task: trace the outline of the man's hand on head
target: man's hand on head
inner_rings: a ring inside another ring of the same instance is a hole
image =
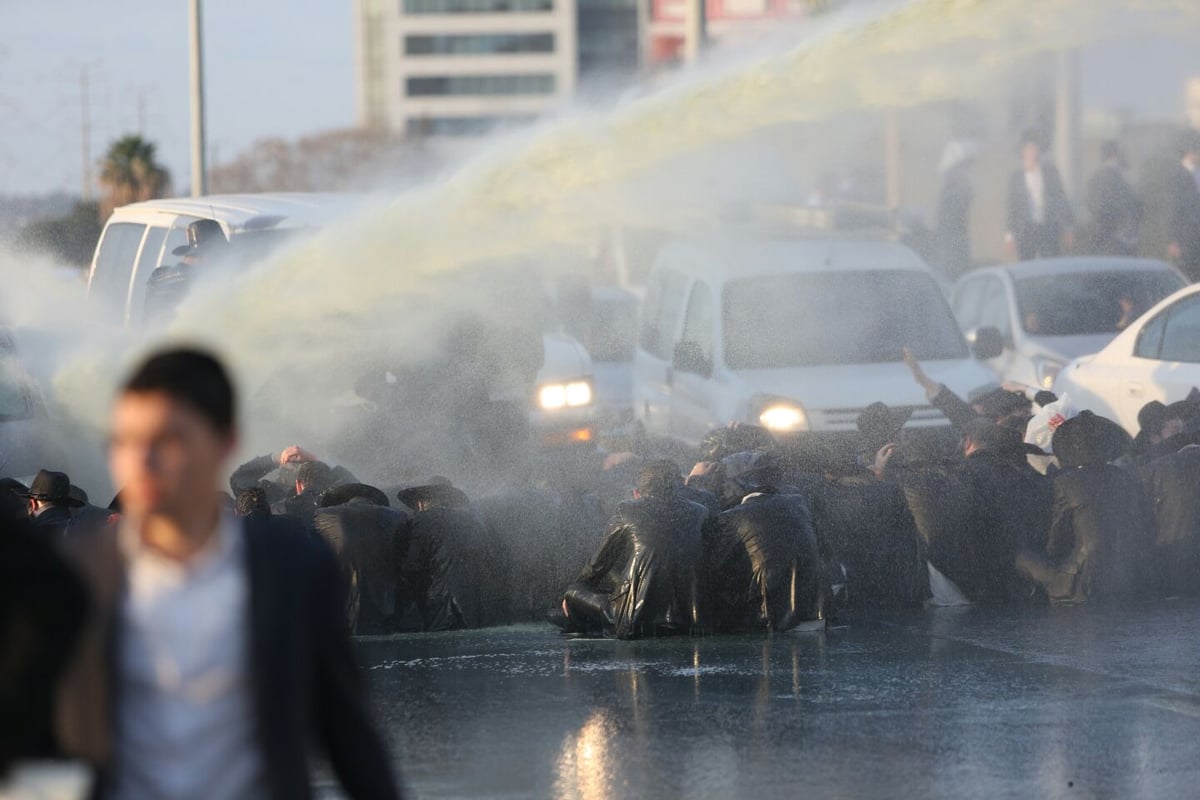
[[[279,465],[295,464],[316,461],[317,459],[314,455],[304,450],[299,445],[294,445],[282,451],[279,458]]]

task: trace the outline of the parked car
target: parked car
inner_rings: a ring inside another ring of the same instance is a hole
[[[902,362],[902,347],[910,347],[934,378],[962,395],[996,380],[989,370],[972,356],[930,268],[906,246],[890,241],[766,238],[761,234],[747,234],[671,243],[663,248],[647,283],[635,356],[633,393],[635,417],[647,433],[695,445],[711,428],[737,421],[760,424],[782,435],[805,431],[840,434],[854,432],[859,413],[874,401],[913,409],[911,427],[947,427],[948,419],[931,407]],[[984,350],[977,355],[993,358],[997,353]]]
[[[982,329],[995,329],[1003,343],[1003,352],[988,363],[1003,380],[1049,389],[1060,369],[1072,359],[1100,351],[1141,314],[1187,283],[1180,272],[1165,262],[1146,259],[1092,257],[1075,257],[1020,262],[975,270],[959,279],[953,290],[952,309],[969,342],[975,340]]]
[[[1170,403],[1185,399],[1192,389],[1200,385],[1200,285],[1192,285],[1174,294],[1157,305],[1129,326],[1100,352],[1077,359],[1061,371],[1055,383],[1055,392],[1068,394],[1076,405],[1115,420],[1134,435],[1138,429],[1137,415],[1141,408],[1150,401]]]

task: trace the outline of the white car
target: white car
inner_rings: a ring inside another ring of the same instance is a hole
[[[1004,344],[1003,352],[989,364],[1003,380],[1049,389],[1059,371],[1072,359],[1099,351],[1145,311],[1186,284],[1182,275],[1168,263],[1146,259],[1091,257],[1070,257],[1023,262],[978,269],[960,278],[953,290],[952,308],[969,341],[975,341],[981,332],[991,328]]]
[[[913,409],[911,427],[946,427],[949,421],[929,404],[902,361],[902,347],[910,347],[932,377],[961,395],[996,381],[994,375],[972,355],[929,268],[912,250],[892,241],[803,240],[746,235],[739,237],[677,242],[663,247],[646,287],[635,359],[633,395],[635,415],[646,433],[696,445],[710,429],[736,421],[760,424],[777,433],[812,432],[841,434],[855,432],[858,415],[874,401]]]
[[[1133,435],[1138,431],[1137,412],[1150,401],[1170,403],[1185,399],[1194,387],[1200,386],[1200,285],[1192,285],[1170,296],[1137,320],[1098,353],[1077,359],[1060,372],[1054,388],[1058,394],[1067,393],[1076,406],[1113,419]]]

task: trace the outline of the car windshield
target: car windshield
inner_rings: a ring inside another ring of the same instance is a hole
[[[1183,286],[1178,275],[1166,270],[1158,271],[1120,271],[1049,275],[1024,278],[1015,281],[1017,303],[1021,324],[1026,333],[1036,336],[1069,336],[1115,334],[1125,328],[1155,304]]]
[[[966,346],[941,293],[932,278],[923,273],[892,270],[786,275],[740,279],[729,283],[724,289],[723,306],[725,361],[731,369],[754,369],[817,365],[898,362],[906,345],[922,360],[943,360],[967,357]]]

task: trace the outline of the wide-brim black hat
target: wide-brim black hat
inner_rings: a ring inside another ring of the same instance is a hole
[[[470,502],[466,494],[452,485],[437,483],[406,488],[399,491],[397,497],[404,505],[413,510],[419,509],[423,504],[441,508],[456,508],[468,506]]]
[[[45,502],[50,502],[73,507],[82,507],[84,503],[71,496],[71,485],[69,477],[65,473],[46,470],[41,470],[35,477],[25,495],[29,498]]]
[[[1132,449],[1132,437],[1117,423],[1088,411],[1084,411],[1075,417],[1064,422],[1053,434],[1052,449],[1060,464],[1065,468],[1100,466],[1111,462],[1127,454]]]

